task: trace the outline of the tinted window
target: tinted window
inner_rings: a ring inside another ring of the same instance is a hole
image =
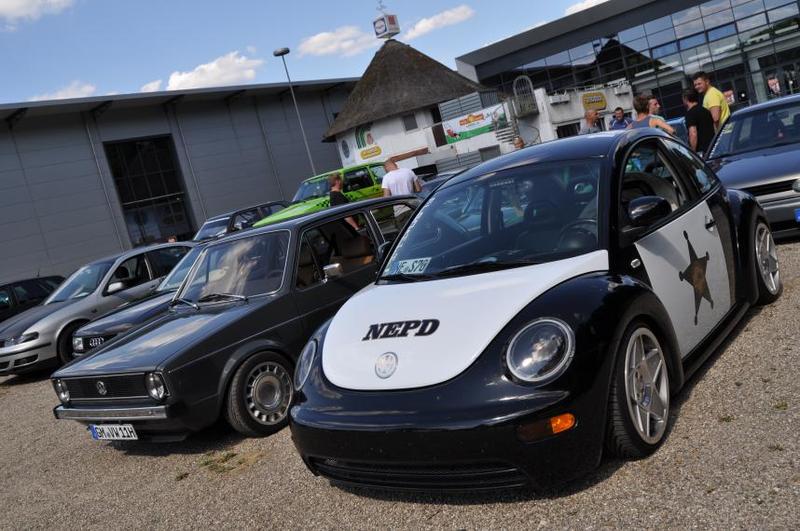
[[[125,285],[125,289],[132,288],[150,280],[145,260],[144,253],[130,258],[125,261],[117,267],[108,283],[121,282]]]
[[[375,258],[375,243],[367,227],[363,214],[350,215],[362,229],[357,230],[345,219],[340,219],[309,230],[304,233],[299,255],[296,285],[300,288],[305,288],[320,282],[324,277],[323,270],[326,265],[337,263],[341,265],[343,275],[347,275],[373,263]]]
[[[37,279],[44,287],[48,292],[51,292],[59,286],[63,281],[63,279],[59,277],[46,277],[44,278]]]
[[[732,154],[766,148],[779,144],[788,144],[800,142],[800,103],[791,103],[781,106],[777,106],[733,116],[726,122],[711,149],[710,158],[716,158]]]
[[[404,130],[407,132],[416,130],[418,127],[416,118],[414,113],[410,113],[402,116],[404,126]]]
[[[148,258],[155,278],[163,277],[169,274],[175,266],[186,254],[190,248],[183,246],[176,246],[161,249],[147,253]]]
[[[368,170],[365,168],[347,172],[344,174],[344,192],[350,192],[373,186],[373,182]]]
[[[7,288],[0,288],[0,311],[9,309],[11,306],[11,297],[9,292]]]
[[[393,241],[414,212],[414,207],[406,204],[397,204],[399,205],[390,206],[374,209],[371,212],[378,224],[381,233],[386,241]]]
[[[330,187],[328,179],[328,174],[322,178],[315,179],[302,182],[292,201],[295,202],[299,202],[318,197],[327,197],[330,191]]]
[[[18,304],[22,305],[40,301],[47,297],[49,293],[41,284],[33,280],[27,280],[14,285],[12,289],[17,300]]]
[[[190,270],[195,261],[202,251],[203,246],[197,246],[190,249],[164,279],[156,290],[160,292],[174,290],[178,289]]]
[[[236,231],[248,228],[261,219],[262,219],[258,209],[253,209],[238,213],[234,218],[233,223],[233,230]]]
[[[227,231],[229,219],[226,217],[221,219],[206,221],[194,237],[193,240],[198,241],[218,237],[224,235]]]
[[[667,163],[664,154],[659,150],[654,142],[644,142],[635,147],[628,157],[621,182],[620,202],[622,210],[622,226],[628,225],[627,213],[629,202],[636,198],[646,196],[657,196],[666,199],[674,212],[687,206],[690,196],[684,188],[682,181],[674,174]]]
[[[716,183],[716,179],[709,171],[701,160],[686,147],[675,142],[670,141],[666,141],[667,146],[671,151],[674,157],[679,170],[684,172],[693,182],[701,194],[710,191]]]
[[[282,204],[274,204],[272,205],[263,205],[261,208],[261,212],[262,218],[279,212],[285,208]]]

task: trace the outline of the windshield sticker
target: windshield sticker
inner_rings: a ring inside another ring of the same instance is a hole
[[[402,274],[419,274],[424,272],[431,260],[430,256],[425,258],[419,258],[399,261],[397,265],[397,271]]]

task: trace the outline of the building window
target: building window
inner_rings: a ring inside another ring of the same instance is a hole
[[[410,114],[403,115],[402,118],[404,126],[405,131],[408,132],[418,129],[416,117],[414,113],[408,113]]]
[[[433,124],[440,123],[442,120],[441,114],[438,106],[434,106],[429,109],[431,115],[432,121]]]
[[[185,194],[178,169],[172,139],[168,136],[156,138],[109,143],[103,144],[116,187],[130,238],[134,246],[166,241],[172,237],[179,239],[190,239],[194,231],[187,213]]]

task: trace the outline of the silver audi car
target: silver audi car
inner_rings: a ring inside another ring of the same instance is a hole
[[[94,261],[80,268],[62,283],[43,303],[0,323],[0,375],[22,373],[50,364],[64,363],[73,359],[72,335],[79,327],[111,310],[144,297],[154,290],[162,278],[166,276],[194,244],[184,242],[157,245],[129,250],[118,255]]]

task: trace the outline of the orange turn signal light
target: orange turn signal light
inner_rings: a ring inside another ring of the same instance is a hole
[[[565,413],[551,418],[550,423],[551,430],[553,434],[557,434],[570,429],[575,425],[575,416],[569,413]]]

